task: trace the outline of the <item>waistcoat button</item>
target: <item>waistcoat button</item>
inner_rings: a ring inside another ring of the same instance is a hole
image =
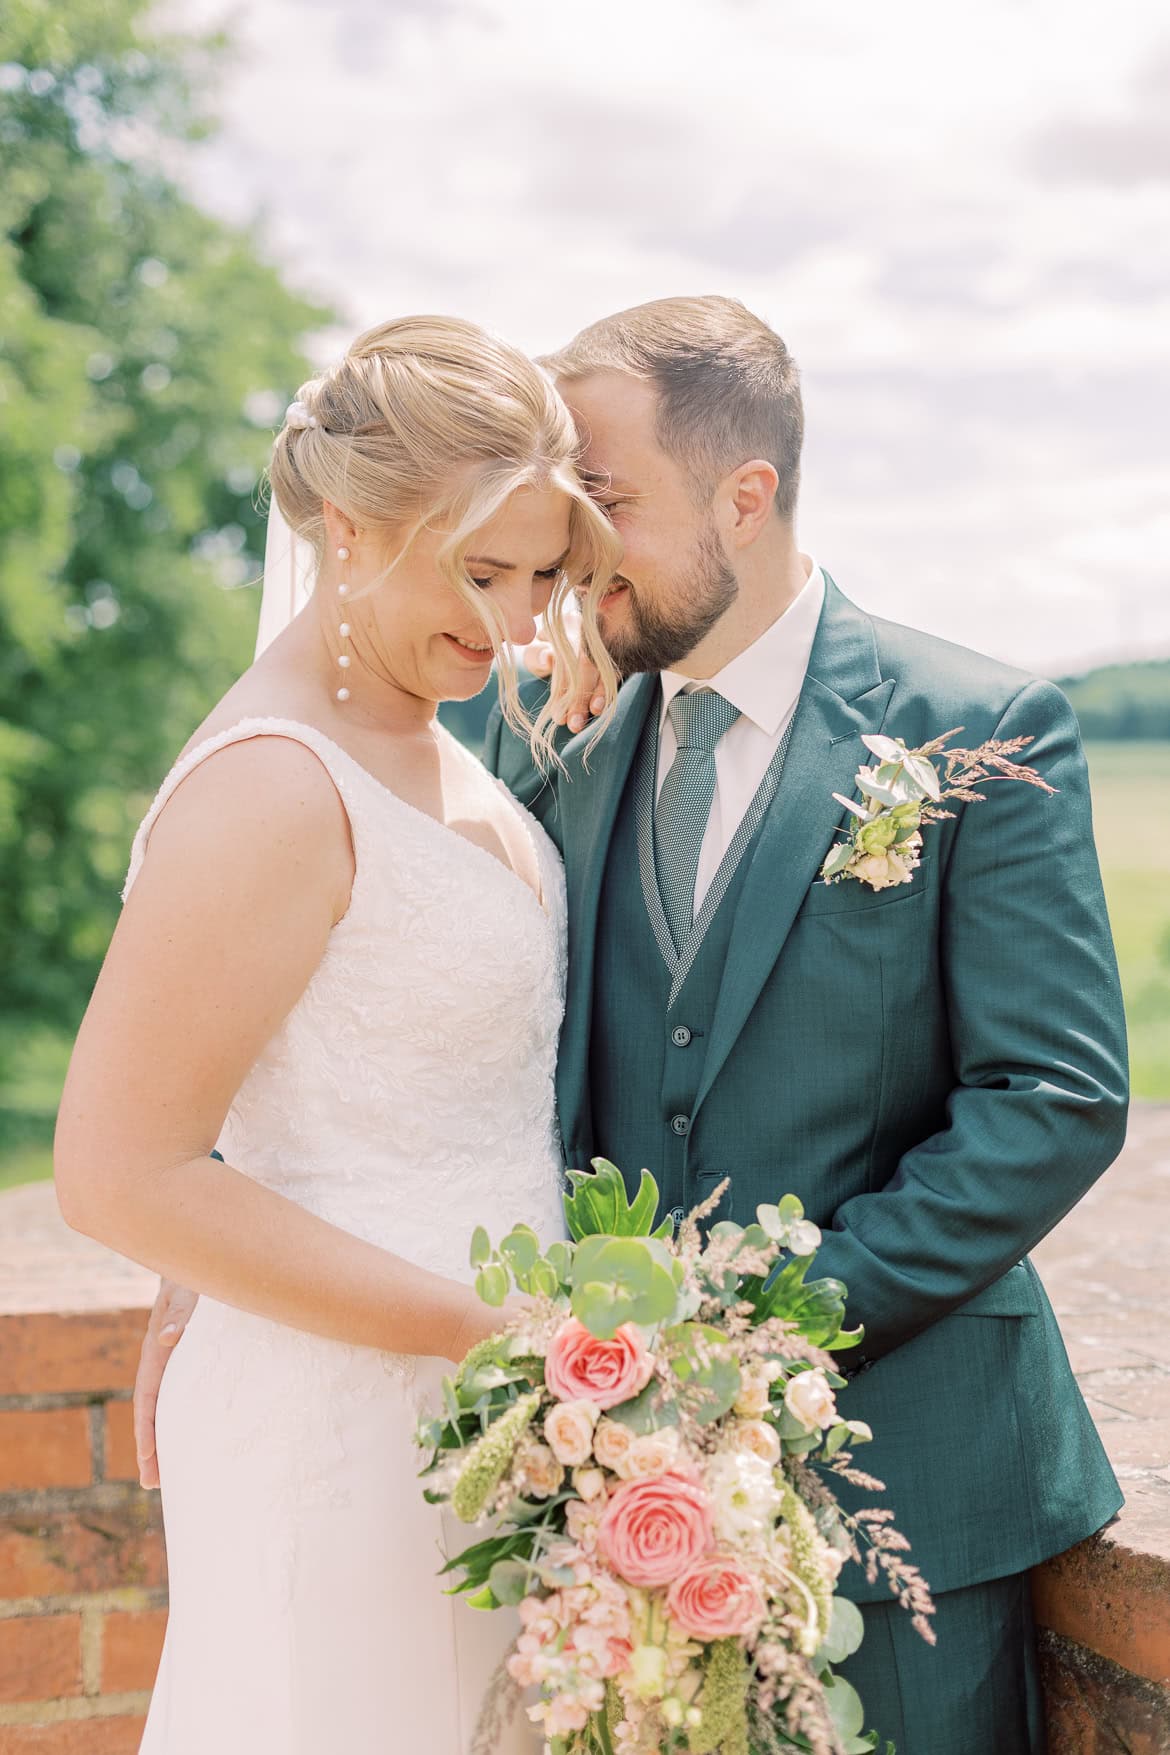
[[[678,1025],[671,1031],[671,1039],[675,1046],[681,1048],[687,1047],[692,1042],[692,1031],[686,1025]]]
[[[690,1119],[684,1115],[677,1115],[672,1118],[670,1125],[674,1133],[680,1137],[684,1137],[689,1133],[691,1125]]]
[[[669,1210],[669,1216],[672,1221],[676,1235],[685,1215],[683,1206],[676,1206]]]

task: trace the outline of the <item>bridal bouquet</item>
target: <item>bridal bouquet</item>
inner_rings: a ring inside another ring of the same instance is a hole
[[[817,1755],[857,1755],[877,1747],[855,1691],[832,1670],[861,1643],[861,1615],[834,1590],[842,1565],[865,1546],[871,1579],[881,1571],[931,1643],[929,1594],[883,1508],[846,1515],[830,1491],[833,1474],[876,1492],[882,1485],[853,1467],[851,1447],[872,1437],[866,1425],[839,1417],[832,1355],[859,1343],[860,1331],[843,1332],[845,1287],[837,1280],[807,1278],[821,1235],[793,1196],[757,1209],[756,1223],[703,1225],[722,1197],[722,1186],[674,1230],[670,1219],[655,1227],[659,1191],[646,1171],[631,1204],[618,1169],[598,1158],[591,1173],[573,1170],[565,1205],[570,1237],[542,1251],[534,1231],[518,1225],[495,1248],[481,1228],[471,1243],[479,1296],[498,1306],[513,1285],[537,1300],[522,1320],[472,1349],[443,1387],[443,1412],[420,1423],[425,1498],[490,1531],[444,1566],[476,1607],[517,1606],[522,1629],[486,1700],[475,1749],[490,1750],[521,1688],[540,1688],[528,1715],[542,1725],[551,1755],[766,1755],[799,1748]]]

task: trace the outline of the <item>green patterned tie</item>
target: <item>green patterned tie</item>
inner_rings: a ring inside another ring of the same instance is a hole
[[[722,736],[739,716],[739,710],[715,691],[708,688],[680,693],[673,698],[668,709],[679,748],[662,786],[655,812],[655,863],[659,892],[676,951],[681,952],[693,925],[695,887],[700,854],[716,788],[715,748]]]

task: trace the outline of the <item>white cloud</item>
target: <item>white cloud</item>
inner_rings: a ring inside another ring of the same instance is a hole
[[[184,160],[183,174],[203,201],[238,221],[262,212],[271,248],[300,285],[335,304],[351,331],[401,310],[440,309],[475,317],[540,352],[606,310],[677,291],[732,291],[780,328],[805,368],[810,435],[802,532],[821,557],[873,607],[1044,668],[1143,643],[1170,648],[1165,507],[1150,479],[1165,472],[1170,355],[1170,235],[1157,115],[1170,79],[1170,39],[1144,0],[1114,0],[1106,18],[1087,0],[994,0],[960,11],[923,0],[844,8],[803,0],[597,0],[587,9],[513,0],[248,0],[231,23],[240,49],[222,91],[223,135]],[[169,14],[185,24],[219,18],[221,0],[172,0]]]

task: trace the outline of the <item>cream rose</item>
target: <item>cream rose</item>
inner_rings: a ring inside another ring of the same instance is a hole
[[[528,1441],[517,1448],[515,1475],[520,1492],[539,1498],[549,1498],[559,1490],[564,1478],[564,1468],[549,1446],[535,1441]]]
[[[543,1426],[545,1439],[560,1463],[571,1467],[585,1463],[591,1455],[593,1430],[600,1411],[595,1403],[582,1399],[556,1403],[545,1416]]]
[[[605,1491],[605,1475],[599,1467],[577,1467],[572,1470],[571,1478],[573,1487],[583,1501],[590,1502],[602,1496]]]
[[[838,1419],[834,1393],[828,1383],[823,1368],[818,1367],[809,1371],[800,1373],[789,1380],[785,1392],[785,1403],[788,1410],[809,1432],[833,1425]]]
[[[677,1462],[679,1442],[677,1428],[669,1427],[661,1430],[636,1436],[631,1443],[624,1459],[618,1466],[618,1472],[626,1479],[651,1476],[666,1473]]]
[[[593,1456],[602,1467],[618,1472],[625,1460],[633,1441],[633,1434],[628,1426],[603,1416],[598,1420],[593,1436]]]
[[[771,1425],[760,1419],[743,1419],[733,1422],[730,1434],[731,1440],[736,1448],[748,1451],[773,1467],[780,1462],[781,1447],[778,1435]]]

